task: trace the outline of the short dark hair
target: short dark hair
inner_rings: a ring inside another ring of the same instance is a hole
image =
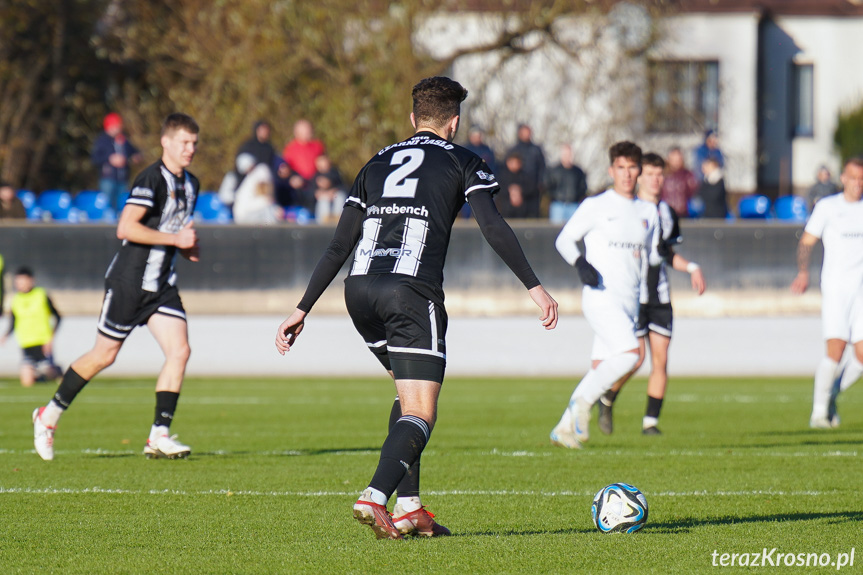
[[[191,116],[183,113],[172,113],[166,117],[163,123],[161,135],[165,135],[181,129],[193,134],[199,134],[199,126]]]
[[[610,164],[613,164],[616,159],[621,157],[629,159],[640,165],[642,161],[642,149],[637,145],[629,141],[622,141],[616,143],[609,148],[609,158]]]
[[[855,156],[846,160],[843,166],[843,169],[850,165],[854,165],[854,166],[863,168],[863,156]]]
[[[665,167],[665,162],[663,158],[658,154],[651,152],[643,155],[641,160],[642,165],[647,165],[664,169]]]
[[[5,188],[9,187],[9,188],[13,187],[10,183],[6,181],[0,180],[0,188]]]
[[[451,118],[460,114],[460,103],[466,99],[468,92],[461,84],[447,77],[436,76],[423,79],[413,87],[412,92],[414,118],[418,126],[422,124],[437,128],[443,127]]]
[[[15,272],[14,276],[26,276],[32,278],[35,276],[31,268],[24,266],[20,266]]]

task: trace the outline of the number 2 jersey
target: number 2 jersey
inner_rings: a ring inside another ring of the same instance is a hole
[[[346,204],[365,212],[361,236],[356,248],[350,276],[393,273],[415,277],[439,286],[443,283],[443,270],[453,223],[471,193],[480,190],[496,193],[500,188],[488,165],[473,153],[430,132],[419,132],[411,138],[384,148],[364,166],[355,181]]]

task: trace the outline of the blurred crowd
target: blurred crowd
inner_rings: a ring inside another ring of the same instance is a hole
[[[285,221],[330,224],[338,219],[350,187],[328,155],[325,144],[315,136],[314,125],[307,119],[299,119],[293,126],[292,136],[280,151],[273,145],[272,125],[264,119],[255,123],[248,138],[241,143],[217,193],[209,192],[203,220],[263,225]],[[546,219],[558,225],[567,221],[586,197],[604,190],[589,188],[587,175],[575,159],[571,144],[560,144],[555,162],[548,166],[542,146],[536,142],[530,124],[519,124],[513,142],[501,155],[488,144],[484,130],[479,126],[470,126],[464,146],[482,158],[497,176],[502,188],[496,199],[499,210],[508,219]],[[665,155],[667,170],[661,197],[682,217],[727,218],[731,215],[724,175],[725,161],[716,132],[708,129],[701,144],[690,152],[674,146]],[[102,201],[102,211],[92,209],[91,205],[80,205],[81,219],[101,219],[111,221],[122,207],[134,169],[142,160],[140,152],[125,134],[122,119],[116,112],[104,117],[102,133],[95,140],[91,157],[98,178],[100,194],[87,197],[89,203]],[[0,219],[54,219],[62,221],[78,221],[72,216],[58,217],[50,207],[34,214],[35,196],[0,182]],[[814,184],[803,199],[806,213],[818,199],[839,191],[827,167],[820,167]],[[465,206],[461,216],[469,217],[469,207]]]

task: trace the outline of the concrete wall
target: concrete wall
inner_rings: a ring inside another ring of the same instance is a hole
[[[859,64],[860,42],[863,32],[863,18],[827,18],[781,17],[775,21],[793,40],[800,51],[794,59],[796,63],[814,64],[814,124],[814,136],[810,138],[795,138],[793,142],[793,180],[795,187],[806,188],[814,184],[816,169],[823,164],[828,165],[837,181],[840,168],[840,160],[834,149],[833,139],[839,111],[843,109],[860,105],[863,100],[863,66]]]

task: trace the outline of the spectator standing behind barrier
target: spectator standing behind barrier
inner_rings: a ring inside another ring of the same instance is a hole
[[[5,182],[0,182],[0,220],[25,219],[27,214],[23,202],[17,196],[13,187]]]
[[[320,140],[313,139],[314,133],[312,123],[305,119],[301,119],[296,122],[293,129],[294,138],[285,147],[283,151],[283,157],[291,169],[307,182],[313,178],[316,172],[315,159],[325,153],[325,147]]]
[[[702,168],[704,161],[709,158],[715,160],[717,164],[720,168],[724,168],[724,157],[719,147],[719,140],[717,132],[711,129],[706,131],[703,143],[694,150],[694,164],[698,169]],[[701,175],[704,175],[703,170]]]
[[[832,180],[831,174],[828,168],[822,165],[818,170],[815,184],[809,188],[807,196],[809,212],[811,212],[816,202],[825,197],[838,193],[840,189]]]
[[[271,132],[271,125],[265,120],[259,120],[253,125],[252,137],[245,141],[238,150],[237,157],[243,154],[249,154],[256,160],[256,165],[263,164],[269,166],[272,170],[277,153],[270,140]]]
[[[327,155],[320,155],[316,160],[317,173],[314,178],[315,216],[317,223],[329,223],[338,219],[343,209],[347,196],[344,190],[343,182],[338,171],[332,164]]]
[[[498,175],[498,179],[501,189],[495,198],[499,212],[507,219],[521,218],[534,218],[539,217],[539,195],[536,186],[523,168],[523,158],[516,152],[510,152],[505,159],[505,164]]]
[[[688,217],[689,212],[688,203],[696,194],[699,186],[698,180],[692,172],[686,168],[683,153],[679,147],[674,147],[669,151],[667,159],[667,170],[661,192],[661,199],[671,207],[679,217]]]
[[[111,207],[118,211],[123,206],[118,206],[119,196],[128,191],[129,164],[138,162],[142,159],[139,151],[131,143],[123,132],[123,122],[120,115],[112,112],[106,115],[103,121],[104,131],[97,137],[92,150],[91,159],[94,165],[98,167],[100,176],[99,185],[100,191],[105,194]]]
[[[587,196],[587,186],[586,175],[580,167],[573,164],[572,157],[572,147],[568,144],[563,144],[560,149],[560,163],[546,171],[545,182],[545,188],[551,200],[549,212],[549,220],[555,224],[563,224],[572,216],[579,204]]]
[[[703,162],[701,167],[704,174],[704,178],[701,183],[698,190],[698,194],[704,205],[704,210],[703,217],[708,218],[726,218],[728,214],[727,195],[723,173],[721,168],[716,160],[712,158],[708,158]]]
[[[524,172],[532,188],[537,190],[536,202],[537,206],[537,216],[528,216],[531,217],[538,217],[540,198],[546,167],[545,158],[541,147],[532,141],[532,130],[530,126],[526,124],[519,124],[517,132],[517,143],[509,150],[508,155],[513,152],[519,154],[522,159]]]
[[[481,127],[475,125],[470,128],[468,135],[468,141],[464,147],[479,156],[489,167],[493,173],[497,173],[495,155],[492,149],[484,142],[484,132]]]
[[[56,380],[62,373],[61,369],[53,363],[53,342],[54,336],[62,318],[44,289],[35,285],[33,272],[29,268],[23,267],[16,271],[13,281],[16,292],[12,299],[11,308],[11,319],[7,333],[0,337],[0,345],[5,345],[9,336],[14,332],[23,355],[20,371],[20,384],[25,387],[30,387],[37,381]]]

